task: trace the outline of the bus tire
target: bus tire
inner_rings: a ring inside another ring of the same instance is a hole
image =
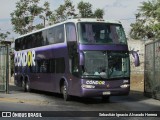
[[[70,99],[70,95],[68,95],[68,87],[66,81],[64,81],[61,87],[61,92],[63,96],[63,98],[65,101],[69,101]]]
[[[29,82],[30,81],[27,80],[23,81],[23,87],[25,92],[30,92],[31,91]]]

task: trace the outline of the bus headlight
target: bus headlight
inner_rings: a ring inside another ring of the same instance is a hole
[[[83,84],[82,87],[83,88],[95,88],[95,86],[93,85],[87,85]]]
[[[122,88],[126,88],[130,86],[129,84],[125,84],[120,86]]]

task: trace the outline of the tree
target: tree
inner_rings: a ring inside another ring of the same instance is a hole
[[[83,18],[92,18],[94,16],[92,10],[92,5],[89,3],[81,1],[81,2],[78,3],[78,7],[77,7],[79,11],[80,17]]]
[[[65,0],[64,3],[65,4],[60,5],[54,12],[51,16],[51,20],[50,18],[51,23],[56,23],[61,22],[66,20],[70,17],[73,16],[73,18],[76,17],[75,10],[73,3],[69,0]]]
[[[104,14],[104,13],[103,9],[98,9],[100,8],[96,9],[96,11],[94,13],[94,17],[101,18],[103,18]]]
[[[70,17],[74,18],[78,16],[77,15],[75,12],[75,7],[71,1],[72,0],[64,0],[64,4],[61,4],[56,10],[52,12],[50,9],[50,5],[49,2],[45,2],[43,6],[40,6],[38,5],[40,0],[18,0],[20,1],[16,3],[16,10],[14,10],[11,14],[11,21],[15,32],[21,34],[25,34],[32,31],[36,29],[40,29],[46,26],[46,24],[50,24],[49,25],[61,22],[66,20]],[[103,18],[104,12],[102,9],[97,9],[93,14],[92,10],[92,6],[90,3],[86,3],[82,1],[78,4],[79,13],[82,19],[83,18],[91,18],[95,17],[99,18]],[[42,21],[43,22],[39,23],[34,22],[38,19],[42,19]]]
[[[0,41],[5,40],[8,36],[10,33],[11,32],[6,31],[8,32],[2,33],[4,32],[0,32]]]
[[[81,18],[96,18],[94,17],[99,18],[103,18],[104,13],[103,9],[97,8],[99,9],[96,9],[93,13],[92,8],[92,4],[88,3],[90,2],[84,2],[82,1],[78,3],[78,7],[77,7],[79,11],[79,14]]]
[[[153,39],[160,37],[160,30],[159,32],[160,28],[160,0],[152,0],[154,1],[142,2],[142,6],[140,6],[138,10],[139,10],[137,14],[136,15],[136,22],[131,24],[131,28],[132,27],[130,32],[130,36],[135,39],[145,39],[150,38],[148,39],[155,38]]]
[[[37,18],[41,18],[42,19],[43,17],[44,22],[51,14],[51,12],[49,8],[49,3],[47,2],[45,2],[43,7],[38,6],[38,4],[40,0],[20,0],[20,1],[16,3],[16,10],[15,10],[10,14],[11,16],[11,20],[13,27],[13,28],[15,32],[20,34],[24,34],[28,32],[30,32],[36,28],[41,28],[45,26],[45,21],[44,24],[38,24],[34,26],[35,19]]]
[[[38,16],[42,19],[43,19],[44,22],[43,23],[42,27],[45,27],[46,25],[46,21],[49,21],[50,18],[53,13],[50,9],[50,7],[49,9],[50,5],[49,2],[45,2],[44,5],[44,10],[43,8],[44,12],[44,15],[42,15]],[[41,24],[40,24],[36,27],[41,26]]]

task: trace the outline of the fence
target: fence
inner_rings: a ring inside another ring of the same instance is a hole
[[[6,91],[6,93],[9,93],[9,46],[8,45],[4,46],[0,45],[0,91]]]
[[[156,41],[149,43],[145,45],[145,56],[144,73],[144,94],[149,97],[154,97],[152,98],[159,99],[160,101],[160,40],[159,40],[157,41]]]

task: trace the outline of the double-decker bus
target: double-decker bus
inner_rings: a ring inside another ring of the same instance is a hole
[[[103,20],[101,19],[71,19],[64,22],[56,24],[34,32],[18,37],[15,41],[15,61],[15,84],[24,88],[25,91],[29,91],[33,89],[52,92],[59,93],[63,94],[64,100],[69,100],[70,96],[89,97],[101,97],[104,99],[109,99],[110,96],[119,95],[128,95],[130,90],[130,65],[129,54],[126,36],[125,35],[124,30],[120,22]]]

